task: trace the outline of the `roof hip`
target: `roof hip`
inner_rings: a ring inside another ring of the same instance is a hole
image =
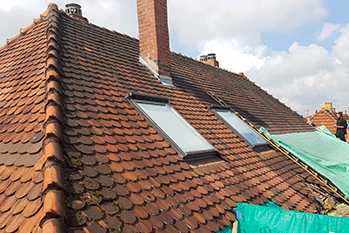
[[[64,158],[61,144],[62,126],[62,115],[61,111],[62,107],[61,97],[60,70],[60,55],[59,51],[60,43],[60,19],[57,5],[52,3],[48,5],[46,18],[48,22],[47,31],[47,42],[45,76],[46,101],[45,108],[45,136],[43,149],[45,153],[35,166],[36,169],[44,171],[44,184],[42,189],[44,204],[43,206],[44,212],[41,222],[43,233],[64,232],[64,224],[66,217],[65,202],[65,198],[63,190],[64,186],[63,170],[64,164]]]

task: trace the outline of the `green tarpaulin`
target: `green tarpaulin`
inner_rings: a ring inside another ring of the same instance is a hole
[[[237,203],[237,219],[239,223],[238,233],[349,233],[349,218],[328,216],[324,215],[313,214],[284,210],[277,206],[270,204],[267,206],[259,206],[241,203]]]
[[[349,195],[349,144],[340,140],[335,137],[324,127],[320,127],[317,131],[312,132],[296,133],[283,134],[273,135],[269,134],[267,130],[263,128],[261,130],[265,135],[273,140],[285,149],[290,152],[310,167],[325,177],[335,185],[340,190],[345,194],[348,199]]]

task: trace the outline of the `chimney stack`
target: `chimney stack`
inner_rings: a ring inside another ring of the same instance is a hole
[[[154,72],[155,70],[155,74],[162,82],[162,76],[170,80],[171,72],[171,57],[169,41],[168,23],[167,14],[167,0],[137,0],[137,5],[139,29],[139,38],[140,60],[147,68]]]
[[[82,12],[81,7],[79,4],[74,3],[70,3],[65,5],[66,9],[65,10],[66,14],[76,19],[86,22],[88,22],[88,20],[82,16]]]
[[[201,55],[200,57],[200,61],[212,66],[217,67],[219,67],[219,63],[216,59],[216,54],[212,53],[211,53],[207,55]]]
[[[330,102],[326,102],[324,105],[324,109],[327,110],[332,110],[332,103]]]
[[[82,15],[81,6],[79,4],[73,3],[68,3],[70,4],[66,4],[66,8],[65,12],[69,15],[73,15],[75,16],[82,17]]]

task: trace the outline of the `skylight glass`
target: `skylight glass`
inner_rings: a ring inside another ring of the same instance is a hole
[[[253,147],[260,145],[267,144],[267,142],[236,115],[230,111],[218,109],[213,109],[217,116],[223,120],[233,131],[241,136]]]
[[[212,151],[212,152],[217,150],[199,133],[173,108],[167,103],[160,103],[140,101],[136,101],[136,103],[140,108],[159,129],[166,135],[168,140],[173,141],[180,150],[182,152],[183,156],[198,153],[202,153]]]

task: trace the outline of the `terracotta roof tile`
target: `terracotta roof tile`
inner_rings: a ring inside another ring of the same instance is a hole
[[[336,112],[334,111],[323,108],[320,109],[320,110],[313,115],[309,117],[310,121],[316,126],[319,127],[324,125],[332,134],[335,134],[336,132],[336,128],[333,126],[337,124],[337,119]],[[347,139],[348,135],[346,134],[345,136],[347,141]]]
[[[50,4],[47,10],[25,33],[11,40],[9,44],[0,48],[0,142],[0,229],[10,232],[60,232],[64,225],[73,232],[108,232],[107,228],[124,232],[216,232],[236,220],[231,210],[240,201],[259,205],[265,203],[267,198],[285,208],[301,211],[315,212],[319,205],[312,200],[303,183],[312,181],[321,188],[321,184],[312,178],[301,168],[284,155],[271,148],[261,153],[254,151],[242,140],[205,108],[217,102],[206,92],[211,92],[226,102],[255,125],[265,127],[272,133],[307,131],[313,130],[303,119],[242,76],[211,67],[178,54],[172,53],[173,68],[172,79],[177,88],[165,87],[139,63],[138,40],[69,17],[54,5]],[[141,115],[124,98],[130,91],[169,98],[171,105],[218,150],[222,159],[212,162],[187,163]],[[31,58],[25,60],[22,54],[29,54]],[[68,215],[68,222],[59,221]],[[279,117],[286,123],[278,122]]]

